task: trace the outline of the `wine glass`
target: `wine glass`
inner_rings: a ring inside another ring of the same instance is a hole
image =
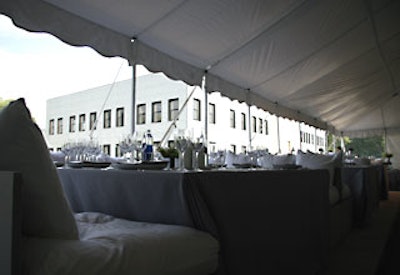
[[[195,137],[192,138],[192,142],[193,148],[195,155],[193,169],[199,171],[200,171],[199,164],[199,155],[200,151],[204,148],[206,141],[203,132],[201,132],[199,136]]]
[[[184,158],[185,160],[185,152],[189,145],[190,140],[188,135],[188,131],[184,129],[176,129],[174,132],[174,138],[175,146],[179,152],[179,169],[177,170],[184,171],[185,171]]]
[[[130,134],[129,134],[124,137],[123,137],[121,142],[119,142],[119,147],[122,155],[125,160],[125,161],[129,162],[133,161],[133,155],[131,154],[132,148],[131,150],[132,144],[132,139]]]
[[[142,133],[138,131],[134,131],[131,136],[131,152],[132,160],[135,160],[140,161],[141,157],[142,147],[143,139],[143,135]],[[134,157],[136,154],[136,158]]]

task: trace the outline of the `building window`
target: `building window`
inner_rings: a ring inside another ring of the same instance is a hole
[[[89,129],[91,130],[95,130],[96,128],[96,124],[97,114],[96,112],[92,112],[91,114],[90,112]]]
[[[199,99],[194,99],[193,102],[193,120],[195,120],[200,121],[201,119],[201,103]]]
[[[231,146],[230,144],[230,151],[234,154],[236,154],[236,145],[232,144]]]
[[[57,134],[63,134],[63,120],[62,118],[58,118],[57,121]]]
[[[265,135],[268,135],[269,133],[268,124],[268,120],[264,120],[265,130]]]
[[[103,150],[104,154],[109,155],[110,155],[110,150],[111,152],[110,147],[110,145],[109,144],[105,144],[104,146],[103,144]]]
[[[246,119],[246,115],[245,113],[241,113],[241,128],[242,130],[246,130],[247,126]]]
[[[241,146],[241,151],[242,153],[246,153],[247,151],[247,147],[245,146]]]
[[[252,119],[252,130],[255,134],[257,131],[257,120],[255,116],[253,116]]]
[[[124,108],[122,107],[116,109],[116,127],[123,127],[124,125]]]
[[[260,117],[259,119],[259,133],[262,134],[263,132],[263,121]]]
[[[210,141],[209,144],[209,149],[208,147],[209,151],[210,152],[216,152],[217,146],[216,148],[216,143],[212,141]]]
[[[104,110],[103,123],[103,128],[108,129],[106,128],[111,128],[111,110]]]
[[[318,136],[316,136],[316,140],[317,144],[316,145],[320,146],[324,146],[323,142],[323,138]]]
[[[115,156],[118,157],[122,157],[122,152],[121,152],[119,144],[116,144],[115,149]]]
[[[85,131],[85,127],[86,119],[85,114],[81,114],[79,117],[79,131]]]
[[[49,122],[49,135],[54,135],[54,130],[55,126],[54,123],[54,119],[51,119]]]
[[[157,101],[159,102],[153,102],[152,105],[152,122],[155,123],[161,122],[161,101]]]
[[[168,120],[171,121],[177,118],[179,110],[179,99],[177,98],[175,99],[170,99],[168,102]]]
[[[137,122],[138,126],[140,124],[145,124],[146,122],[146,105],[144,104],[140,104],[138,105],[137,106]]]
[[[69,131],[70,133],[74,133],[75,132],[76,124],[76,116],[70,116],[69,121]]]
[[[230,110],[230,126],[231,128],[235,128],[236,127],[235,112],[234,110]]]
[[[216,122],[215,108],[215,104],[209,103],[208,114],[208,119],[210,124],[215,124]]]

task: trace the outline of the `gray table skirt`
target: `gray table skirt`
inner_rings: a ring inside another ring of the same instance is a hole
[[[371,166],[351,166],[342,168],[342,179],[343,183],[348,185],[351,190],[353,197],[354,223],[358,226],[363,226],[368,225],[371,221],[373,213],[379,205],[379,201],[381,198],[382,189],[385,189],[386,184],[384,178],[383,180],[379,167]]]

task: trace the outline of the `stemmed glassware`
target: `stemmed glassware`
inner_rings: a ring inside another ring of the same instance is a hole
[[[128,154],[130,150],[129,139],[129,135],[125,137],[119,142],[119,147],[121,154],[124,158],[127,158],[127,154]]]
[[[128,134],[119,144],[121,152],[124,155],[128,162],[134,162],[140,160],[140,157],[142,149],[143,136],[137,131],[135,131],[131,134]]]
[[[199,164],[199,154],[201,150],[205,147],[206,141],[205,136],[201,130],[201,132],[200,134],[201,135],[192,137],[192,142],[193,150],[195,154],[194,161],[193,169],[199,171],[200,171]]]
[[[140,161],[142,153],[143,147],[142,149],[143,138],[143,134],[138,131],[134,131],[131,136],[131,156],[132,160]],[[136,154],[136,158],[135,156]]]
[[[93,162],[97,161],[97,156],[101,154],[101,148],[99,144],[96,140],[89,140],[91,141],[86,141],[68,142],[63,146],[62,151],[65,155],[65,163],[74,162],[82,162],[86,161]]]
[[[189,145],[190,140],[188,131],[184,129],[175,129],[174,134],[174,138],[175,146],[179,152],[179,169],[177,170],[184,171],[185,171],[185,152]]]

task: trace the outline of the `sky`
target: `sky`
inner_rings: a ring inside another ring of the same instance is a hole
[[[132,69],[126,60],[118,57],[108,58],[102,56],[89,47],[76,47],[68,45],[50,34],[29,32],[15,26],[8,17],[0,14],[0,99],[16,99],[24,97],[27,105],[40,128],[45,129],[46,103],[47,99],[96,87],[131,78],[132,74]],[[148,73],[144,67],[138,65],[137,76]]]

